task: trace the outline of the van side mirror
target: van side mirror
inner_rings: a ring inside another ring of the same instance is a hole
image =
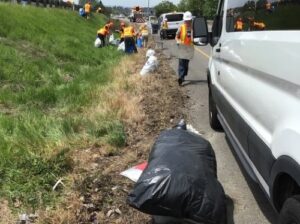
[[[205,18],[201,17],[202,18],[195,18],[193,21],[193,41],[195,45],[200,46],[204,46],[208,44],[209,42],[209,36],[207,23]]]

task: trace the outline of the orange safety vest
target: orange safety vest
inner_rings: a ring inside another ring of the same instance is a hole
[[[124,37],[133,37],[135,34],[134,30],[132,26],[127,26],[129,27],[125,27],[124,30]]]
[[[85,8],[85,12],[88,13],[90,13],[91,9],[91,5],[88,3],[86,3],[84,7]]]
[[[146,26],[142,26],[140,30],[142,35],[143,36],[147,36],[149,34],[148,30]]]
[[[162,25],[162,29],[168,29],[168,25],[167,21],[164,21]]]
[[[239,31],[242,31],[243,29],[243,22],[241,21],[236,21],[235,29]]]
[[[179,38],[181,42],[181,44],[186,45],[192,45],[192,36],[188,36],[187,24],[186,26],[186,24],[182,24],[180,30],[180,38]],[[190,35],[192,35],[191,33]]]
[[[261,30],[265,29],[265,24],[262,22],[255,22],[253,23],[254,27],[255,27]]]
[[[97,34],[100,34],[106,36],[109,32],[106,26],[98,30]]]

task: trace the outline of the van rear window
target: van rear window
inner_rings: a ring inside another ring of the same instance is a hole
[[[227,15],[227,19],[226,26],[227,32],[253,31],[276,30],[300,30],[300,21],[299,17],[300,13],[300,0],[251,0],[253,1],[245,0],[230,0],[228,4]]]
[[[183,19],[183,14],[173,14],[169,15],[166,15],[166,17],[168,21],[169,22],[182,21]]]

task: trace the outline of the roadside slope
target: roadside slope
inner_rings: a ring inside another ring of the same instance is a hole
[[[130,224],[151,223],[151,217],[141,213],[129,207],[126,203],[126,197],[133,187],[133,182],[124,177],[120,176],[120,172],[147,160],[152,145],[161,130],[172,127],[178,122],[180,118],[185,117],[184,102],[184,97],[185,93],[178,87],[174,73],[169,66],[165,56],[160,53],[158,55],[160,63],[159,70],[154,74],[147,77],[141,77],[139,73],[145,61],[145,50],[139,50],[139,54],[123,58],[112,72],[116,77],[117,82],[114,88],[121,89],[120,95],[111,96],[108,106],[110,107],[118,105],[124,109],[119,110],[122,114],[121,118],[126,128],[126,135],[127,137],[126,146],[120,150],[112,150],[112,148],[104,145],[94,145],[83,150],[76,150],[73,155],[77,165],[71,177],[73,181],[75,190],[71,193],[65,195],[66,200],[54,210],[41,214],[40,218],[41,224],[47,223],[51,224],[64,223],[109,223]],[[109,97],[111,91],[107,90]]]
[[[105,17],[96,15],[90,20],[85,20],[78,16],[76,12],[66,10],[29,7],[22,7],[18,5],[0,3],[0,130],[0,197],[7,200],[9,204],[18,210],[29,208],[35,210],[40,207],[52,204],[60,193],[60,189],[52,191],[54,184],[62,177],[73,169],[74,165],[69,153],[73,147],[80,148],[88,146],[96,142],[104,142],[115,147],[122,147],[125,143],[125,134],[123,126],[117,115],[106,111],[101,111],[92,119],[84,113],[100,103],[102,93],[101,88],[110,84],[114,78],[110,76],[111,69],[122,56],[115,48],[96,49],[93,45],[97,28],[105,22]],[[104,120],[112,132],[100,134],[97,132]]]
[[[126,206],[126,196],[133,186],[132,182],[119,175],[120,171],[147,159],[149,150],[155,138],[161,130],[172,126],[184,116],[183,105],[183,93],[178,87],[167,60],[160,60],[161,64],[157,73],[145,78],[140,77],[139,72],[145,62],[145,50],[140,50],[138,55],[124,56],[111,47],[96,50],[93,46],[96,29],[105,22],[103,17],[95,17],[88,21],[78,17],[76,13],[69,11],[28,7],[0,4],[0,11],[6,11],[6,16],[0,14],[0,77],[1,81],[0,100],[0,223],[7,224],[15,223],[19,212],[37,213],[39,218],[36,223],[46,224],[71,223],[136,223],[147,223],[150,218]],[[59,179],[63,182],[53,192],[52,188]],[[160,52],[159,58],[164,57]]]

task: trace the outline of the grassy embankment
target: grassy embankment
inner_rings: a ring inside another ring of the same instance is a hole
[[[105,18],[98,15],[87,21],[79,17],[76,12],[59,9],[50,9],[30,7],[24,7],[0,3],[0,198],[8,200],[16,208],[37,208],[41,206],[50,205],[58,198],[59,191],[51,191],[57,180],[72,170],[73,164],[70,158],[70,151],[74,148],[83,148],[96,144],[106,144],[114,150],[123,146],[126,140],[123,126],[120,117],[120,110],[118,106],[111,108],[102,105],[107,104],[107,86],[113,85],[115,79],[111,75],[112,67],[116,65],[121,56],[114,47],[107,47],[101,50],[93,47],[97,28],[105,22]]]

